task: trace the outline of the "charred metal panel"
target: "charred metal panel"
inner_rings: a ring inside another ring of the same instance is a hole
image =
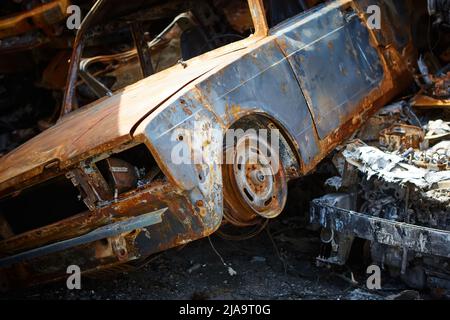
[[[273,40],[260,46],[199,84],[198,88],[202,93],[202,98],[206,100],[223,122],[225,127],[229,127],[240,118],[251,113],[260,113],[268,116],[286,128],[298,146],[302,161],[309,164],[320,150],[315,139],[313,122],[305,99],[298,85],[297,81],[287,60]]]
[[[114,212],[114,218],[110,217],[109,221],[110,225],[100,227],[95,231],[77,237],[73,237],[69,240],[44,246],[34,250],[28,251],[31,255],[27,257],[22,257],[28,252],[14,256],[6,256],[0,272],[7,274],[11,285],[23,285],[27,286],[37,283],[58,279],[66,276],[67,266],[75,264],[81,266],[84,272],[100,271],[125,262],[134,260],[207,236],[216,230],[210,228],[211,215],[206,213],[206,209],[197,210],[191,203],[190,199],[176,191],[170,183],[159,183],[130,196],[125,200],[109,205],[108,210]],[[47,254],[39,255],[34,253],[49,248]],[[15,257],[27,258],[18,265]],[[156,217],[147,214],[156,211]],[[65,251],[58,251],[63,245]],[[160,211],[159,208],[168,208]]]
[[[334,130],[351,118],[358,108],[360,103],[371,91],[379,86],[384,76],[383,68],[377,51],[371,42],[369,31],[354,9],[338,1],[317,10],[306,15],[299,15],[291,19],[286,23],[276,28],[273,32],[277,37],[277,41],[289,60],[300,82],[304,94],[312,110],[319,135],[322,140]]]
[[[403,248],[421,253],[434,255],[444,257],[450,257],[450,232],[442,230],[429,228],[390,220],[371,216],[349,210],[336,207],[325,203],[320,199],[316,199],[311,202],[310,219],[311,223],[320,225],[325,228],[329,228],[337,232],[347,234],[386,245]]]
[[[0,259],[0,268],[8,266],[37,257],[63,251],[68,249],[111,237],[119,236],[123,233],[130,232],[142,228],[157,224],[162,222],[162,215],[167,209],[162,209],[157,211],[145,214],[122,221],[101,227],[82,236],[54,243],[18,254]]]
[[[187,195],[203,221],[204,229],[200,233],[207,235],[216,230],[222,221],[222,208],[223,204],[221,168],[222,145],[223,129],[214,114],[197,103],[192,105],[188,102],[191,93],[186,93],[182,98],[172,101],[172,105],[162,110],[162,112],[151,115],[148,123],[143,124],[145,138],[152,151],[157,157],[158,163],[161,169],[171,181],[173,185]]]

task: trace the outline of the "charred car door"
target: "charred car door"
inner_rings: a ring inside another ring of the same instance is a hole
[[[295,73],[314,119],[319,139],[323,140],[333,132],[361,111],[360,103],[374,89],[380,85],[384,77],[384,71],[379,53],[367,25],[361,18],[352,1],[337,1],[331,4],[322,5],[305,14],[300,14],[275,27],[271,32],[277,35],[277,41],[292,67]]]

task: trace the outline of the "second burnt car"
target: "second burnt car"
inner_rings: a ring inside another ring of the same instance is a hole
[[[56,124],[0,159],[0,273],[3,286],[31,285],[65,277],[68,266],[77,265],[85,273],[122,269],[130,262],[143,259],[153,254],[212,234],[224,224],[255,226],[282,213],[286,201],[288,181],[311,172],[321,160],[378,109],[410,85],[417,55],[413,40],[413,26],[421,9],[426,10],[426,3],[403,1],[338,0],[325,3],[318,1],[207,0],[203,1],[128,1],[98,0],[85,18],[74,42],[61,117]],[[257,136],[242,134],[231,147],[224,142],[229,129],[279,129],[279,153]],[[381,9],[381,29],[371,28],[367,7],[375,4]],[[253,163],[251,154],[264,154],[262,148],[268,149],[280,165]],[[174,150],[201,157],[199,162],[178,162],[173,160]],[[245,159],[230,163],[223,163],[224,154],[230,151],[232,159]],[[111,34],[123,44],[111,45]],[[93,50],[91,43],[101,43]]]

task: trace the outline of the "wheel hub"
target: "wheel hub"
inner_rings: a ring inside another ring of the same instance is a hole
[[[225,199],[227,206],[230,210],[234,224],[252,225],[260,222],[262,218],[274,218],[280,214],[284,206],[287,195],[287,187],[284,172],[278,157],[278,153],[269,146],[266,141],[262,141],[255,135],[248,134],[239,139],[234,148],[233,153],[233,163],[224,166],[224,189]]]

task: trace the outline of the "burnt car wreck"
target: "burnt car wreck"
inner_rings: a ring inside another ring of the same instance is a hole
[[[368,145],[359,139],[348,143],[335,157],[336,163],[340,163],[342,176],[338,176],[329,181],[340,193],[328,194],[312,202],[310,216],[311,222],[322,226],[323,242],[332,244],[331,254],[327,257],[318,257],[320,262],[341,265],[346,263],[355,237],[366,240],[367,255],[377,264],[385,268],[394,276],[399,276],[411,287],[417,289],[432,288],[449,290],[448,267],[450,233],[448,228],[450,192],[450,153],[448,135],[448,124],[440,120],[431,120],[423,126],[412,125],[418,118],[401,119],[400,114],[405,114],[403,108],[409,108],[408,103],[397,103],[381,110],[377,118],[386,118],[378,124],[388,125],[387,129],[380,130],[378,143],[373,141],[373,136],[364,127],[360,133],[364,138],[370,141]],[[396,124],[389,125],[391,120]]]
[[[346,265],[355,239],[362,239],[364,243],[364,255],[393,276],[401,278],[409,287],[421,290],[425,288],[447,293],[450,288],[448,264],[449,253],[450,173],[450,129],[448,119],[449,96],[450,92],[448,66],[437,70],[435,74],[429,72],[422,58],[418,61],[421,76],[417,77],[419,91],[408,99],[399,101],[382,108],[357,131],[350,140],[338,148],[331,158],[339,173],[325,183],[335,191],[312,201],[310,211],[310,222],[315,226],[321,226],[321,240],[331,247],[327,254],[317,256],[319,264]]]
[[[445,1],[336,0],[327,2],[313,0],[297,1],[262,0],[132,1],[100,0],[93,1],[51,1],[42,8],[12,15],[23,27],[14,29],[7,18],[0,21],[0,55],[25,68],[29,57],[23,48],[29,40],[41,51],[37,58],[42,75],[38,90],[46,90],[38,114],[31,112],[25,98],[11,95],[7,62],[0,65],[5,74],[0,80],[9,100],[0,100],[0,107],[15,103],[23,107],[1,116],[10,123],[1,133],[0,182],[0,278],[3,287],[28,286],[65,278],[68,265],[79,265],[85,274],[121,270],[156,253],[200,239],[227,228],[261,228],[282,213],[287,200],[288,182],[314,172],[317,165],[331,154],[340,174],[333,183],[340,192],[311,202],[311,222],[322,227],[323,241],[334,244],[331,256],[318,258],[322,262],[344,264],[354,237],[370,240],[373,261],[398,268],[401,275],[416,271],[408,280],[424,287],[424,269],[417,270],[418,253],[431,276],[442,272],[440,259],[450,258],[449,199],[449,124],[445,117],[427,118],[428,107],[448,111],[449,83],[446,52],[434,60],[422,54],[430,46],[423,39],[423,21],[436,16],[435,28],[448,28]],[[224,140],[228,131],[239,130],[278,130],[279,152],[258,137],[242,134],[230,145]],[[80,4],[86,14],[75,38],[60,29],[70,3]],[[274,155],[279,166],[251,163],[251,154],[263,155],[263,149]],[[173,162],[173,153],[180,145],[187,154],[200,156],[196,163]],[[383,18],[380,29],[370,27],[368,6],[379,6]],[[34,119],[26,125],[16,119],[25,115]],[[407,92],[411,99],[391,105]],[[223,163],[226,156],[242,162]],[[415,115],[413,108],[420,109],[426,116]]]

